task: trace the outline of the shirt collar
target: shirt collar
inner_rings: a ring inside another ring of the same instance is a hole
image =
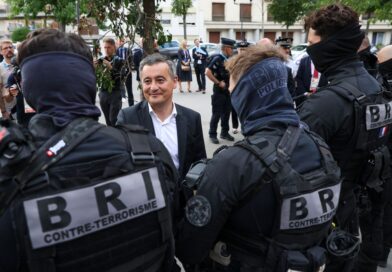
[[[11,66],[12,68],[12,66],[11,62],[10,64],[7,63],[5,59],[3,59],[2,63],[1,61],[1,66],[2,64],[4,68],[9,69]]]
[[[174,117],[174,119],[177,115],[177,112],[175,103],[174,102],[172,103],[173,105],[172,111],[168,118],[166,118],[166,119]],[[148,105],[148,107],[150,115],[153,114],[159,119],[153,109],[149,103],[147,103]]]

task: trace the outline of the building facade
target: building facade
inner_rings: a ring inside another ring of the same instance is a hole
[[[297,44],[306,42],[306,34],[303,28],[303,20],[299,21],[287,29],[281,24],[274,22],[272,16],[268,11],[268,7],[272,1],[266,0],[193,0],[193,7],[188,10],[187,21],[187,37],[190,41],[196,38],[202,38],[203,41],[208,42],[219,43],[221,37],[226,37],[237,40],[244,39],[255,42],[264,37],[274,40],[280,37],[289,37],[293,38],[293,44]],[[184,36],[182,18],[171,13],[171,1],[167,1],[160,4],[162,8],[161,21],[165,31],[173,35],[173,39],[182,40]],[[391,43],[392,35],[392,28],[390,22],[377,22],[370,25],[368,35],[370,40],[373,45],[387,45]],[[365,29],[367,20],[362,20],[362,28]]]

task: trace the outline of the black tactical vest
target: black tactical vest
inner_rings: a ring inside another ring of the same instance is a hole
[[[118,155],[95,161],[64,166],[51,166],[45,172],[31,180],[18,198],[11,206],[21,259],[27,262],[19,265],[21,271],[117,271],[171,271],[172,260],[174,260],[172,248],[173,241],[170,202],[162,165],[154,154],[157,150],[151,149],[146,132],[137,127],[127,131],[123,130],[111,130],[108,135],[124,143],[130,155]],[[106,177],[102,178],[102,172],[106,172]],[[101,132],[106,132],[104,127]],[[112,135],[116,131],[117,135]]]
[[[243,256],[245,262],[250,265],[257,266],[261,265],[265,271],[286,271],[290,269],[301,271],[316,271],[325,264],[325,250],[320,244],[327,236],[338,205],[341,184],[340,171],[328,147],[320,137],[310,132],[306,131],[318,148],[321,156],[321,168],[302,174],[293,169],[288,161],[291,154],[296,145],[302,128],[289,127],[282,138],[277,147],[258,134],[247,138],[236,145],[246,149],[253,153],[262,163],[267,170],[261,179],[259,184],[248,193],[242,201],[246,201],[250,198],[266,183],[272,183],[277,201],[279,216],[275,216],[274,228],[271,237],[266,237],[260,233],[258,239],[246,238],[246,234],[225,233],[224,240],[233,248],[243,252],[238,256]],[[251,255],[260,257],[254,258],[246,258]]]
[[[392,104],[391,99],[386,97],[383,92],[372,95],[366,95],[351,84],[344,82],[338,85],[329,88],[345,99],[349,100],[354,106],[355,122],[353,134],[349,142],[345,148],[339,151],[339,157],[343,157],[340,167],[345,175],[343,178],[348,181],[380,191],[384,182],[391,177],[389,169],[390,157],[387,145],[390,136],[392,125]]]

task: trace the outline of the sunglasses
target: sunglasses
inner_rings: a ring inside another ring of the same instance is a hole
[[[7,47],[3,47],[2,50],[13,49],[13,46],[9,46]]]

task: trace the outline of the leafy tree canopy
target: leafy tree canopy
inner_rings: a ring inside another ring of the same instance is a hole
[[[27,35],[30,31],[31,30],[27,27],[22,27],[15,29],[12,33],[11,38],[13,42],[17,42],[25,40]]]

